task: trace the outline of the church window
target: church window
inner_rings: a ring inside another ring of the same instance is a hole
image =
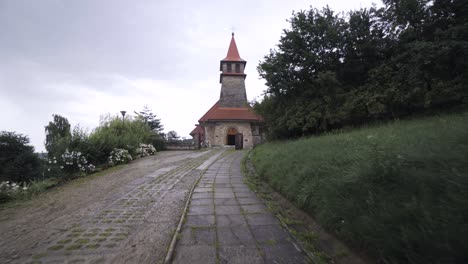
[[[233,64],[229,63],[227,65],[227,72],[232,72],[232,65]]]
[[[240,64],[236,64],[235,67],[235,69],[236,73],[240,73]]]

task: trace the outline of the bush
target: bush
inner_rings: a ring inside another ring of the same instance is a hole
[[[4,182],[0,182],[0,202],[4,202],[13,199],[26,192],[28,189],[25,183],[24,183],[22,188],[20,184],[8,181],[2,181]]]
[[[294,141],[267,144],[257,147],[253,154],[253,162],[259,174],[275,188],[316,218],[319,223],[355,247],[365,250],[381,262],[390,263],[464,263],[468,256],[468,226],[465,221],[468,217],[468,164],[465,159],[468,155],[468,113],[445,115],[417,120],[399,121],[378,127],[366,128]]]
[[[135,120],[130,116],[126,117],[124,123],[118,115],[113,117],[109,115],[103,117],[99,126],[90,134],[89,139],[90,143],[95,149],[95,155],[92,161],[98,164],[104,164],[112,151],[117,148],[122,149],[127,149],[131,155],[136,156],[136,150],[139,146],[140,143],[151,143],[151,139],[152,133],[148,125],[140,120]]]
[[[69,173],[73,173],[80,172],[88,174],[93,172],[95,170],[95,166],[93,164],[89,164],[85,156],[83,156],[81,152],[74,151],[70,152],[67,150],[61,155],[62,161],[62,163],[61,168],[65,170],[65,171]]]
[[[26,182],[39,177],[41,168],[41,162],[38,156],[34,152],[34,148],[29,145],[29,138],[19,133],[3,131],[0,134],[0,181]]]
[[[146,156],[153,155],[156,153],[156,149],[153,145],[149,144],[140,144],[138,148],[136,150],[136,158],[144,157]]]
[[[111,152],[109,157],[108,159],[109,165],[113,166],[116,165],[124,164],[129,162],[132,160],[132,156],[130,155],[128,150],[122,149],[118,149],[116,148]]]

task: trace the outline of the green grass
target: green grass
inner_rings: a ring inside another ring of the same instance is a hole
[[[458,113],[394,122],[378,126],[331,133],[326,135],[293,141],[268,143],[254,149],[252,160],[261,178],[313,216],[323,226],[353,247],[366,252],[380,262],[393,263],[461,263],[468,258],[468,113]]]

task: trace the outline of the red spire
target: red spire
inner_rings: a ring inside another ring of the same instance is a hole
[[[228,51],[226,58],[225,58],[221,61],[243,61],[245,60],[241,59],[238,51],[236,43],[234,37],[234,33],[232,33],[232,36]]]

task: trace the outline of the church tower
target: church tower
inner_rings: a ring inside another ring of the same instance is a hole
[[[220,103],[220,107],[244,107],[247,103],[247,99],[245,87],[245,81],[246,75],[244,71],[247,62],[240,57],[234,37],[234,33],[233,32],[227,55],[224,59],[220,61],[220,72],[221,70],[220,79],[221,86]]]
[[[234,37],[234,32],[232,35],[226,58],[220,61],[220,80],[221,86],[220,99],[199,119],[195,129],[190,133],[198,147],[229,146],[235,146],[236,148],[251,147],[261,143],[263,139],[262,129],[263,119],[253,111],[247,101],[245,82],[246,76],[244,70],[247,62],[240,57]]]

